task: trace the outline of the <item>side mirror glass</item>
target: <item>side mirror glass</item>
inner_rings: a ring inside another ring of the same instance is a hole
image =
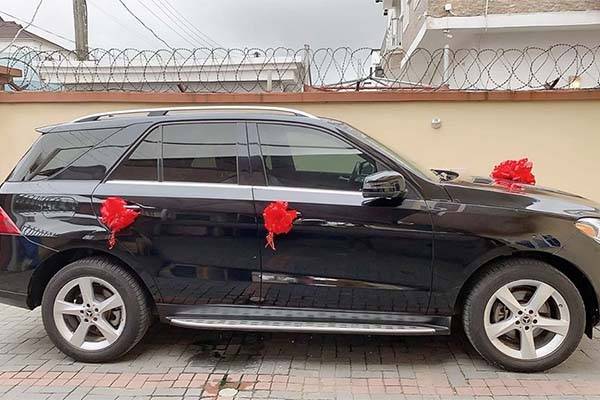
[[[363,197],[373,199],[377,198],[394,199],[403,198],[406,193],[406,182],[404,177],[400,173],[393,171],[383,171],[367,176],[364,180],[362,190]]]

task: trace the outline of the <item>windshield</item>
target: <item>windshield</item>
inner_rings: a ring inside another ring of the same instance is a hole
[[[435,182],[439,181],[439,177],[431,170],[422,166],[416,162],[400,156],[393,150],[357,129],[346,123],[335,120],[329,120],[341,128],[345,132],[384,154],[386,156],[417,175],[424,179],[431,180]]]

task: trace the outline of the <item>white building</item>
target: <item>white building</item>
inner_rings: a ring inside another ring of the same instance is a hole
[[[388,24],[382,47],[382,67],[387,77],[436,85],[443,84],[453,87],[523,89],[527,86],[540,87],[557,79],[556,87],[598,87],[600,83],[600,0],[562,0],[550,1],[528,0],[375,0],[383,5]],[[542,49],[552,49],[546,53]],[[529,47],[526,52],[519,51]],[[473,82],[479,76],[478,83]]]
[[[65,48],[51,41],[26,30],[22,30],[13,42],[13,38],[17,35],[22,26],[13,21],[6,21],[0,17],[0,49],[3,49],[13,43],[14,47],[26,47],[41,51],[68,51]]]
[[[178,53],[150,59],[146,57],[102,56],[95,60],[86,61],[66,60],[48,60],[41,63],[37,69],[41,80],[51,86],[58,85],[65,90],[76,91],[104,91],[108,90],[137,91],[214,93],[225,92],[229,93],[260,92],[300,92],[304,90],[304,84],[308,84],[308,69],[303,58],[294,55],[271,57],[213,57],[207,56],[190,58]]]

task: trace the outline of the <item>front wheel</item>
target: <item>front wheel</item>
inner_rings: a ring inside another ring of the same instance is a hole
[[[467,336],[477,351],[490,363],[505,369],[517,372],[534,372],[547,370],[561,363],[568,358],[577,347],[583,335],[585,326],[585,311],[583,302],[575,285],[563,274],[550,265],[537,260],[523,259],[512,259],[498,263],[489,269],[480,277],[468,295],[464,305],[463,324]]]
[[[99,257],[92,257],[73,262],[62,269],[52,278],[45,289],[42,301],[42,317],[45,328],[50,338],[59,349],[69,356],[79,361],[88,362],[103,362],[113,360],[123,355],[139,342],[149,327],[151,315],[145,294],[135,278],[121,266]]]

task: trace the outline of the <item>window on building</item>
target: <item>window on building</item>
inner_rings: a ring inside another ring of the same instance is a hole
[[[153,181],[157,181],[160,156],[160,134],[161,128],[159,127],[151,131],[137,147],[116,169],[110,176],[110,180],[130,180]]]
[[[195,123],[191,124],[168,125],[163,127],[163,168],[165,181],[212,183],[238,183],[237,164],[237,149],[238,127],[236,123]]]
[[[361,191],[363,178],[377,171],[376,163],[370,157],[348,143],[330,134],[317,129],[290,125],[270,124],[260,124],[259,129],[259,135],[268,184],[272,186],[278,186],[338,190]]]

